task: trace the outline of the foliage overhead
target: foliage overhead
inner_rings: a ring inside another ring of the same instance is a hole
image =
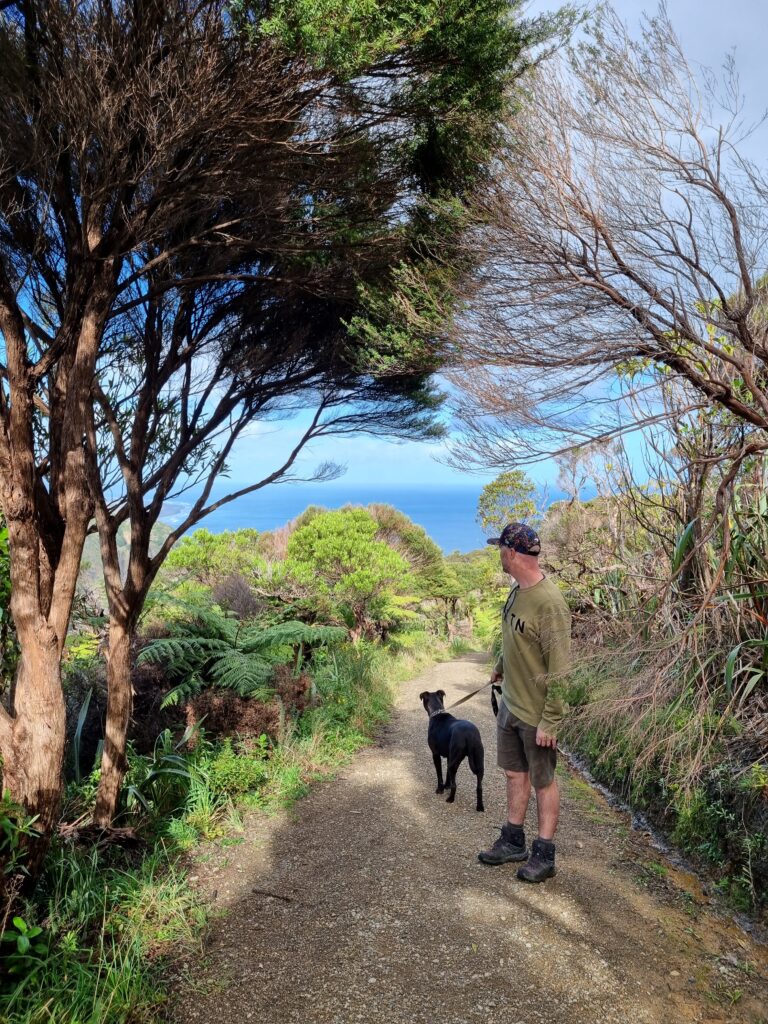
[[[65,719],[60,664],[85,536],[95,521],[110,616],[107,731],[95,820],[106,826],[116,809],[131,710],[129,643],[153,580],[176,539],[222,503],[291,475],[301,450],[314,438],[368,432],[401,438],[438,436],[440,396],[431,376],[455,354],[446,334],[466,263],[459,242],[473,222],[467,195],[491,163],[512,82],[530,60],[530,49],[556,27],[550,22],[525,23],[502,2],[361,4],[203,1],[60,4],[59,0],[9,0],[0,6],[0,496],[9,532],[15,622],[22,654],[11,714],[0,708],[0,748],[12,794],[41,816],[46,835],[52,832],[61,785]],[[231,449],[254,420],[288,415],[300,408],[313,409],[307,428],[265,474],[220,497],[213,497],[214,482],[226,474]],[[158,550],[150,550],[152,531],[167,500],[195,486],[195,498]],[[121,563],[118,535],[127,523],[131,548]],[[337,470],[326,464],[311,475],[325,479]]]

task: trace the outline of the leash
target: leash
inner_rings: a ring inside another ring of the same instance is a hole
[[[489,680],[489,681],[470,693],[464,696],[452,704],[447,708],[443,708],[438,711],[432,712],[429,717],[434,717],[438,714],[445,713],[467,701],[486,688],[492,685],[493,680]]]

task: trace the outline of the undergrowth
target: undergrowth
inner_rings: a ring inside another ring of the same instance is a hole
[[[318,653],[313,668],[316,702],[300,715],[287,716],[279,743],[262,736],[213,739],[199,726],[178,737],[164,730],[149,754],[129,753],[129,767],[123,791],[120,825],[134,826],[143,840],[138,850],[82,848],[71,842],[56,841],[47,858],[43,875],[31,899],[17,902],[12,920],[6,923],[0,974],[0,1023],[5,1024],[144,1024],[157,1020],[167,994],[164,977],[170,965],[178,971],[186,959],[198,953],[207,914],[186,880],[182,854],[203,840],[224,841],[241,828],[240,809],[250,806],[273,811],[300,798],[314,779],[331,777],[371,737],[391,713],[397,683],[415,674],[442,654],[443,648],[422,631],[401,634],[387,647],[372,644],[340,645]],[[69,821],[88,813],[99,781],[97,771],[68,789],[64,818]],[[18,828],[8,811],[3,820]]]
[[[732,711],[726,694],[714,692],[704,700],[692,690],[671,691],[663,701],[647,702],[626,700],[627,665],[605,662],[596,668],[594,663],[583,664],[574,671],[564,694],[572,710],[561,734],[568,748],[584,757],[595,777],[632,806],[649,814],[682,852],[716,876],[716,886],[733,908],[761,915],[768,911],[768,770],[764,764],[750,762],[749,752],[741,742],[742,726]]]
[[[175,963],[199,949],[199,939],[206,916],[173,856],[160,845],[134,857],[116,851],[82,850],[58,841],[50,852],[33,900],[24,903],[7,934],[35,927],[41,929],[33,948],[23,957],[5,954],[0,1001],[3,1023],[22,1024],[126,1024],[147,1021],[165,999],[159,977],[171,954]]]

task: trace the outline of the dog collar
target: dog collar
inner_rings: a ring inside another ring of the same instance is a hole
[[[440,709],[436,710],[429,713],[429,718],[436,717],[437,715],[449,713],[443,708]]]

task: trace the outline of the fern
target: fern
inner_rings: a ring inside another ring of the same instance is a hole
[[[173,637],[155,640],[140,652],[136,662],[141,663],[163,664],[169,671],[180,671],[190,668],[203,659],[231,649],[231,645],[222,639],[199,637]]]
[[[269,682],[273,669],[273,663],[238,651],[232,651],[217,659],[211,668],[212,681],[219,687],[235,690],[240,696],[264,698],[273,692]]]
[[[205,683],[199,676],[195,675],[188,680],[171,689],[166,695],[161,704],[162,709],[180,705],[200,692],[204,689]]]
[[[280,646],[297,647],[304,644],[313,645],[318,644],[324,646],[340,641],[346,637],[347,631],[341,627],[308,625],[302,622],[293,620],[259,630],[253,629],[244,637],[242,647],[244,651],[255,652]]]
[[[293,657],[305,647],[328,646],[346,637],[345,629],[329,626],[314,626],[298,621],[291,621],[267,627],[247,625],[215,608],[205,609],[193,606],[189,620],[175,623],[176,635],[151,641],[140,653],[137,662],[162,666],[174,685],[162,702],[163,707],[178,705],[209,686],[231,690],[245,698],[269,699],[275,693],[270,683],[274,665]]]

